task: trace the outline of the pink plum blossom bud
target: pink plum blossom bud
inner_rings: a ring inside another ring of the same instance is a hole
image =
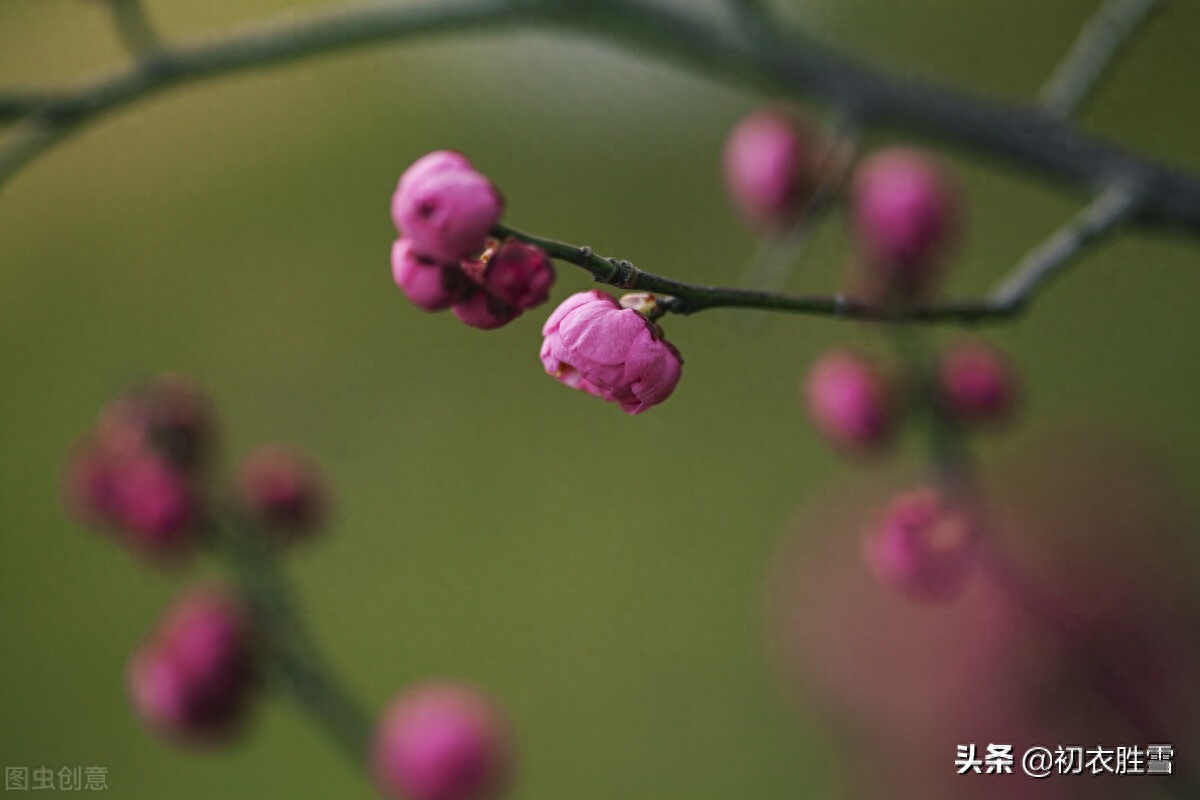
[[[454,304],[451,310],[457,318],[465,324],[483,330],[491,330],[505,325],[520,315],[520,310],[501,302],[482,291],[472,294],[467,300]]]
[[[547,373],[566,385],[619,404],[627,414],[638,414],[663,401],[672,393],[680,377],[682,360],[677,350],[663,338],[660,328],[633,309],[623,308],[611,295],[594,290],[571,295],[553,312],[543,327],[544,340],[540,356]]]
[[[190,483],[176,468],[155,456],[143,455],[124,459],[113,465],[113,477],[116,501],[115,523],[127,533],[134,544],[154,552],[177,549],[191,538],[192,530],[199,514],[197,499]]]
[[[488,259],[483,275],[483,288],[489,295],[504,304],[522,311],[540,305],[548,300],[550,291],[555,279],[555,273],[549,258],[540,248],[514,240],[506,240]]]
[[[788,113],[776,110],[761,110],[746,117],[733,129],[726,142],[723,155],[725,182],[733,203],[748,224],[757,229],[778,231],[797,223],[817,184],[817,152],[820,146],[818,139],[807,124]]]
[[[822,355],[811,367],[804,385],[804,398],[813,421],[820,433],[830,442],[851,452],[866,453],[879,450],[890,441],[895,429],[896,413],[894,392],[882,371],[862,355],[847,349],[833,349]]]
[[[372,752],[372,765],[375,781],[385,795],[406,800],[493,800],[505,792],[512,780],[514,745],[510,726],[502,710],[486,693],[472,686],[448,681],[437,681],[414,685],[397,695],[384,710],[376,729]]]
[[[967,515],[948,508],[934,490],[922,490],[895,497],[864,542],[864,553],[868,564],[879,580],[913,599],[930,602],[946,602],[958,596],[965,586],[975,560],[975,526]]]
[[[938,370],[939,401],[944,411],[956,420],[969,423],[999,422],[1008,417],[1014,408],[1018,393],[1017,380],[1009,361],[1001,351],[981,341],[965,340],[954,344],[943,353]]]
[[[500,218],[504,203],[502,196],[485,176],[466,166],[454,163],[453,156],[431,154],[430,161],[419,160],[402,177],[392,201],[392,214],[395,224],[417,253],[444,264],[452,264],[476,254],[484,248],[489,232]]]
[[[121,453],[140,451],[153,452],[185,470],[198,469],[211,454],[215,440],[215,417],[209,399],[193,380],[183,375],[168,373],[157,376],[115,397],[102,409],[97,425],[97,436],[110,451]]]
[[[452,305],[452,311],[459,320],[470,326],[486,330],[500,327],[517,318],[527,309],[546,302],[555,274],[549,257],[538,248],[513,240],[508,240],[502,244],[491,247],[478,259],[460,261],[460,269],[478,290]]]
[[[112,449],[97,437],[92,437],[77,446],[68,458],[64,481],[65,502],[70,512],[84,523],[109,529],[118,541],[137,554],[165,565],[177,561],[189,552],[194,543],[196,530],[203,513],[198,491],[193,479],[176,465],[153,453],[141,451],[127,452]]]
[[[324,522],[328,506],[327,484],[317,464],[305,454],[284,445],[266,445],[256,449],[245,458],[238,471],[236,485],[237,493],[244,509],[267,533],[283,542],[289,542],[308,534]]]
[[[392,269],[393,279],[412,303],[426,311],[440,311],[466,299],[475,291],[475,287],[457,265],[443,265],[415,253],[409,240],[401,238],[395,241],[392,250]]]
[[[62,491],[63,503],[67,511],[79,522],[91,526],[102,527],[114,524],[117,518],[118,505],[111,454],[99,446],[94,436],[89,436],[74,445],[66,457],[62,480]]]
[[[128,686],[136,713],[151,730],[180,743],[201,743],[225,740],[235,731],[242,720],[254,687],[254,660],[250,621],[242,604],[224,590],[211,587],[189,589],[171,605],[147,640],[135,651],[127,670]]]
[[[932,284],[957,233],[959,208],[958,193],[949,176],[937,162],[919,151],[903,148],[891,148],[877,153],[858,165],[853,181],[851,214],[852,226],[869,270],[876,273],[887,294],[909,297],[920,295]]]
[[[411,192],[430,176],[443,172],[455,171],[466,172],[474,171],[473,165],[466,156],[456,151],[448,150],[431,151],[415,161],[402,174],[397,187],[397,194],[406,194]]]

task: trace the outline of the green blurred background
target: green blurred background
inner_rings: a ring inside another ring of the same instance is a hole
[[[629,258],[648,269],[699,282],[735,283],[755,245],[729,213],[716,165],[729,126],[764,99],[579,39],[503,34],[371,49],[175,91],[103,121],[34,164],[0,194],[0,763],[13,766],[105,764],[115,797],[366,796],[365,780],[287,702],[269,701],[245,744],[227,752],[192,755],[147,738],[125,706],[123,663],[165,600],[194,575],[156,575],[63,517],[56,494],[62,453],[110,394],[143,375],[174,369],[198,377],[220,405],[228,462],[259,441],[290,441],[316,454],[336,485],[337,523],[328,540],[295,555],[291,567],[317,633],[353,689],[374,707],[409,680],[441,674],[478,681],[503,698],[521,731],[521,798],[787,798],[830,794],[853,761],[834,749],[819,724],[789,714],[776,691],[764,613],[766,568],[796,511],[855,470],[820,446],[796,405],[796,383],[814,354],[835,342],[870,341],[869,332],[835,322],[777,316],[759,333],[746,333],[726,311],[667,321],[667,333],[687,358],[683,381],[669,403],[635,419],[542,375],[538,311],[492,334],[413,309],[390,282],[388,197],[401,170],[422,152],[460,148],[505,191],[510,224]],[[1012,351],[1029,383],[1026,424],[984,444],[987,459],[1031,450],[1048,430],[1080,418],[1135,428],[1191,488],[1200,477],[1199,247],[1182,239],[1140,233],[1103,248],[1042,299],[1027,320],[988,333]],[[1093,0],[795,0],[790,11],[824,39],[888,66],[1016,101],[1031,96],[1096,4]],[[1092,131],[1191,169],[1200,169],[1200,107],[1195,103],[1200,3],[1168,0],[1082,121]],[[980,292],[1080,202],[1017,173],[958,160],[972,203],[970,244],[950,283],[954,293]],[[52,85],[122,57],[99,2],[7,0],[0,4],[0,85]],[[192,33],[311,3],[181,0],[149,6],[167,35]],[[834,289],[846,254],[843,225],[831,219],[789,284],[796,290]],[[581,270],[561,268],[555,300],[589,285]],[[915,461],[911,446],[880,472]]]

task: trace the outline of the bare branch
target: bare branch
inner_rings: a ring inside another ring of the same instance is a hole
[[[1074,114],[1111,64],[1123,46],[1158,5],[1159,0],[1106,0],[1092,18],[1085,24],[1071,48],[1043,88],[1039,96],[1040,105],[1048,114],[1064,120]]]
[[[151,23],[141,0],[107,0],[112,15],[114,27],[123,43],[130,53],[136,56],[155,50],[160,46],[160,41]]]
[[[999,104],[926,83],[900,80],[808,42],[779,42],[767,48],[733,36],[719,24],[692,18],[687,13],[641,0],[432,0],[418,5],[389,3],[355,7],[239,29],[219,38],[166,45],[142,62],[49,96],[32,108],[27,101],[38,93],[0,94],[0,107],[10,119],[21,110],[54,133],[30,134],[4,152],[1,182],[39,152],[113,110],[182,84],[356,47],[453,32],[476,31],[494,33],[518,27],[545,27],[610,41],[640,53],[649,52],[721,79],[788,95],[827,102],[861,122],[892,125],[922,137],[965,146],[1047,177],[1076,184],[1091,194],[1120,179],[1143,188],[1144,200],[1137,222],[1175,226],[1200,235],[1200,178],[1079,134],[1073,127],[1036,110]]]
[[[895,323],[910,322],[932,322],[970,324],[1002,320],[1014,316],[1018,310],[986,300],[951,301],[927,306],[884,307],[849,298],[842,294],[822,295],[797,295],[747,289],[690,284],[641,270],[629,261],[598,255],[590,247],[573,245],[523,232],[504,225],[497,225],[492,232],[497,238],[511,238],[539,247],[553,258],[584,268],[597,281],[620,289],[652,292],[662,296],[663,306],[672,313],[685,315],[716,308],[746,308],[857,320]]]
[[[497,231],[544,247],[552,256],[587,268],[601,282],[669,295],[671,311],[684,314],[715,307],[748,307],[858,319],[970,323],[1014,317],[1041,286],[1101,235],[1125,222],[1174,226],[1200,236],[1200,178],[1082,135],[1071,126],[1037,110],[1001,105],[930,84],[899,80],[806,41],[785,40],[768,31],[770,42],[748,42],[713,24],[644,0],[432,0],[422,5],[388,3],[357,7],[237,30],[220,38],[159,46],[128,67],[58,93],[0,93],[0,120],[23,119],[0,146],[0,184],[40,153],[105,114],[169,88],[225,74],[275,65],[349,48],[468,30],[495,32],[520,27],[544,27],[607,40],[640,53],[647,51],[722,79],[804,98],[822,99],[853,123],[887,123],[929,138],[965,145],[1041,174],[1103,193],[1079,218],[1030,254],[989,298],[923,307],[879,308],[840,296],[798,296],[751,290],[691,285],[641,271],[631,264],[502,227]],[[110,0],[119,6],[134,0]]]
[[[1137,212],[1141,198],[1136,189],[1121,183],[1110,187],[1049,238],[1029,253],[986,298],[924,305],[881,306],[851,299],[841,295],[792,295],[777,292],[691,284],[643,271],[628,261],[599,255],[589,247],[572,245],[530,234],[499,224],[491,231],[497,238],[513,238],[541,248],[553,258],[579,266],[591,273],[596,281],[627,290],[642,290],[667,296],[663,306],[672,313],[689,314],[712,308],[745,308],[881,322],[940,322],[970,324],[1009,319],[1025,311],[1036,294],[1055,276],[1101,238],[1112,233]]]
[[[993,290],[990,296],[992,301],[1001,306],[1023,307],[1052,278],[1059,274],[1089,246],[1102,237],[1112,232],[1137,212],[1140,196],[1136,189],[1123,184],[1116,184],[1100,195],[1070,222],[1033,250],[1020,262],[1010,275]]]

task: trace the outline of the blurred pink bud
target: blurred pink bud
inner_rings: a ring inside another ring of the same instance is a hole
[[[897,414],[894,392],[881,370],[860,354],[846,349],[833,349],[822,355],[811,367],[804,385],[804,398],[813,421],[819,431],[828,441],[851,452],[866,453],[878,450],[890,442],[894,432]]]
[[[393,220],[403,235],[410,240],[415,251],[428,258],[448,265],[475,255],[483,249],[489,232],[499,219],[504,205],[502,196],[486,177],[463,164],[456,163],[457,154],[447,155],[444,150],[419,160],[402,176],[392,201]]]
[[[153,453],[141,451],[125,452],[111,450],[97,437],[92,437],[77,446],[68,457],[64,480],[64,497],[69,511],[84,523],[109,528],[120,542],[138,554],[165,565],[187,554],[194,542],[196,529],[202,515],[202,506],[193,480],[178,467]]]
[[[215,421],[210,400],[193,380],[181,374],[166,373],[155,377],[116,396],[101,411],[96,429],[97,438],[103,441],[105,448],[115,453],[151,452],[184,469],[191,470],[200,467],[211,454],[215,440]]]
[[[540,305],[548,300],[550,291],[555,279],[555,273],[549,257],[539,248],[514,240],[506,240],[488,259],[483,275],[483,286],[486,292],[498,301],[521,311]]]
[[[191,539],[192,528],[199,516],[198,500],[189,481],[177,468],[152,455],[142,455],[122,459],[113,464],[113,484],[115,492],[115,523],[129,535],[135,544],[153,552],[176,549]]]
[[[515,750],[510,726],[502,710],[486,693],[470,685],[439,680],[411,686],[392,700],[383,712],[376,730],[372,755],[372,768],[377,785],[387,796],[415,800],[491,800],[503,794],[511,782]]]
[[[392,269],[393,279],[412,303],[426,311],[440,311],[468,298],[475,290],[474,285],[457,265],[443,265],[415,253],[409,240],[401,238],[396,240],[392,249]]]
[[[242,505],[253,519],[263,526],[268,534],[283,541],[289,542],[310,533],[324,522],[328,503],[327,484],[317,464],[303,453],[284,445],[264,445],[251,452],[243,461],[238,471],[236,489]]]
[[[66,457],[62,481],[63,502],[68,512],[81,523],[98,527],[115,525],[118,506],[112,455],[99,446],[94,436],[89,436],[74,445]]]
[[[946,602],[958,596],[966,585],[975,561],[975,526],[967,515],[948,508],[933,490],[922,490],[898,496],[892,501],[864,542],[864,554],[869,565],[879,580],[913,599],[930,602]]]
[[[851,214],[853,228],[870,270],[878,273],[875,279],[885,283],[886,292],[912,297],[921,294],[932,284],[957,233],[959,209],[958,193],[949,176],[937,162],[919,151],[902,148],[891,148],[877,153],[858,165],[853,181]]]
[[[254,662],[249,619],[241,603],[222,589],[206,587],[189,589],[173,602],[148,639],[133,654],[126,673],[134,709],[148,727],[169,739],[191,744],[226,740],[242,722],[254,685]]]
[[[736,208],[751,226],[758,229],[779,230],[797,222],[817,183],[817,151],[819,143],[809,126],[787,113],[775,110],[761,110],[742,119],[729,135],[724,148],[724,172],[727,189]]]
[[[546,371],[562,383],[619,404],[627,414],[638,414],[663,401],[672,393],[680,377],[682,360],[677,350],[663,338],[659,328],[635,310],[622,308],[613,296],[593,290],[570,296],[553,312],[543,327],[544,341],[540,356]]]
[[[979,340],[964,340],[951,345],[942,355],[938,371],[939,400],[944,411],[960,421],[971,423],[1001,422],[1011,414],[1017,399],[1018,389],[1016,376],[1007,358],[1001,351]]]

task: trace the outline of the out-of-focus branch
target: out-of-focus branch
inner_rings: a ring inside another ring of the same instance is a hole
[[[1085,24],[1071,48],[1042,89],[1039,98],[1040,105],[1049,115],[1065,120],[1077,110],[1114,60],[1123,46],[1158,5],[1160,0],[1105,0],[1092,18]]]
[[[304,711],[308,713],[355,766],[360,767],[367,758],[372,719],[334,677],[321,652],[312,639],[275,555],[269,551],[262,536],[235,524],[213,525],[209,539],[216,555],[226,561],[233,571],[239,590],[248,602],[262,637],[262,654],[272,680]]]
[[[1021,166],[1040,175],[1080,185],[1091,193],[1119,180],[1140,187],[1144,198],[1136,221],[1177,227],[1200,235],[1200,177],[1158,164],[1124,149],[1084,136],[1067,124],[1037,110],[1000,104],[928,83],[898,79],[806,40],[796,42],[776,33],[771,46],[745,40],[717,23],[645,0],[429,0],[424,4],[396,3],[356,6],[237,29],[218,38],[164,44],[151,55],[116,71],[58,92],[0,92],[0,118],[25,120],[0,147],[0,183],[52,145],[112,111],[182,84],[341,50],[423,36],[470,31],[493,33],[518,27],[538,27],[571,32],[670,60],[724,80],[798,98],[825,101],[861,122],[892,125],[927,139],[951,142]]]
[[[730,39],[702,21],[645,0],[610,0],[609,22],[593,33],[642,51],[649,50],[692,66],[696,70],[801,99],[815,99],[828,103],[865,126],[871,124],[888,125],[922,138],[956,144],[1043,176],[1083,187],[1088,194],[1100,191],[1118,179],[1144,188],[1144,202],[1137,215],[1139,223],[1175,226],[1200,236],[1200,176],[1164,166],[1131,152],[1081,134],[1075,128],[1036,109],[993,102],[928,82],[900,79],[829,50],[809,39],[766,48]]]
[[[46,149],[109,113],[172,88],[227,74],[282,64],[328,52],[434,34],[476,30],[499,31],[543,17],[557,2],[505,0],[432,0],[422,5],[387,2],[249,25],[219,37],[163,44],[130,64],[58,92],[0,91],[0,120],[22,120],[0,145],[0,185]],[[111,0],[120,4],[130,0]]]
[[[151,23],[141,0],[107,0],[112,14],[114,28],[125,46],[132,55],[139,56],[155,49],[159,46],[160,40]]]
[[[1059,274],[1096,240],[1111,233],[1137,212],[1140,197],[1135,189],[1117,183],[1101,194],[1069,222],[1028,254],[1000,284],[994,288],[990,296],[995,304],[1017,310],[1024,307],[1051,278]]]

